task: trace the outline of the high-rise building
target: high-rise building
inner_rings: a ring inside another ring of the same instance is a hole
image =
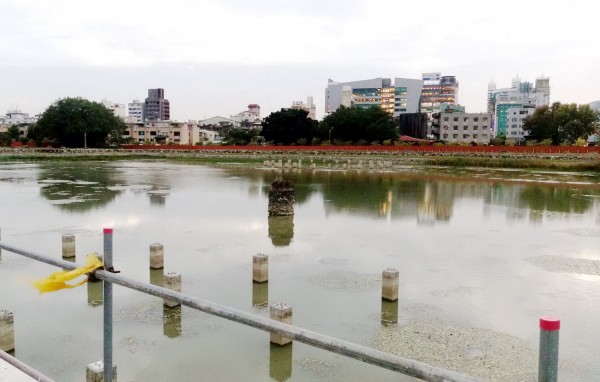
[[[144,120],[155,121],[166,121],[170,120],[170,105],[168,100],[164,98],[164,89],[160,88],[155,89],[148,89],[148,96],[145,100],[144,107]]]
[[[422,73],[423,85],[423,89],[420,103],[421,111],[422,113],[426,113],[431,120],[433,114],[440,112],[440,105],[443,103],[451,105],[456,105],[458,102],[458,92],[459,84],[457,81],[455,76],[443,76],[438,72],[431,73]]]
[[[393,84],[391,78],[376,78],[374,79],[362,80],[342,83],[329,80],[325,95],[325,114],[332,113],[341,106],[349,107],[353,106],[365,108],[373,106],[379,106],[391,115],[396,116],[406,113],[416,113],[419,109],[419,102],[423,85],[423,80],[399,78],[395,78]]]
[[[522,120],[533,112],[538,107],[549,105],[550,99],[549,100],[550,91],[549,78],[545,77],[540,77],[536,79],[535,88],[531,82],[522,81],[518,76],[512,79],[510,88],[502,88],[498,89],[493,81],[488,84],[488,94],[487,98],[488,106],[488,110],[492,115],[492,130],[496,136],[505,136],[508,138],[520,139],[526,136],[522,129]]]
[[[128,116],[132,123],[133,122],[139,123],[144,121],[144,102],[140,101],[141,100],[134,99],[132,102],[128,103]]]

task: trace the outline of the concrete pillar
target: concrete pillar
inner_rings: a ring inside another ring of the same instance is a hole
[[[175,273],[168,273],[164,275],[164,281],[163,279],[164,287],[174,291],[181,292],[181,274]],[[164,305],[172,308],[181,305],[178,301],[163,299],[163,303]]]
[[[150,269],[160,269],[164,268],[164,248],[162,244],[158,243],[150,244]]]
[[[95,277],[92,271],[91,273],[87,273],[88,279],[88,284],[90,283],[101,282],[101,280]],[[96,256],[100,261],[101,262],[103,262],[103,255],[101,255],[97,253],[90,253]],[[88,290],[89,292],[89,287]]]
[[[382,299],[389,301],[398,301],[399,277],[399,272],[395,269],[389,268],[383,271],[382,280]]]
[[[270,306],[270,319],[274,320],[288,324],[292,324],[292,316],[293,314],[291,306],[283,303],[279,303]],[[292,342],[292,340],[279,334],[275,333],[270,333],[270,341],[278,345],[283,346],[288,344]]]
[[[13,313],[4,309],[0,309],[0,350],[7,352],[9,352],[15,349],[14,328],[14,320]]]
[[[86,382],[104,382],[104,364],[102,360],[87,365],[86,372]],[[116,365],[113,365],[112,370],[112,381],[117,382],[117,369]]]
[[[75,236],[72,234],[65,234],[63,235],[62,236],[62,257],[65,258],[72,258],[76,256],[75,249]]]
[[[290,182],[280,179],[279,179],[272,182],[271,186],[268,193],[269,197],[268,212],[270,216],[279,216],[294,215],[294,206],[295,198],[294,187]]]
[[[268,282],[268,256],[263,254],[258,254],[253,257],[253,282],[257,283],[261,283]]]

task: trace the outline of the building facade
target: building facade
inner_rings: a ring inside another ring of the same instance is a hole
[[[164,89],[160,88],[155,89],[148,89],[148,96],[145,100],[144,104],[143,115],[144,121],[170,121],[170,104],[168,100],[164,98]]]
[[[502,88],[498,89],[493,81],[488,84],[488,93],[487,97],[488,111],[492,116],[492,130],[495,136],[505,136],[510,139],[508,132],[509,125],[511,128],[511,135],[514,130],[511,122],[514,117],[509,114],[509,109],[520,108],[522,112],[531,113],[528,109],[549,105],[550,101],[550,86],[548,77],[540,77],[536,78],[535,87],[531,82],[523,81],[518,77],[512,79],[510,88]],[[525,136],[521,130],[521,134],[517,133],[516,136]]]
[[[491,129],[491,115],[486,113],[445,112],[440,114],[439,120],[440,126],[440,139],[450,143],[465,143],[488,144],[492,138]]]
[[[406,113],[417,113],[419,110],[419,102],[423,85],[423,80],[399,78],[395,78],[393,84],[391,78],[376,78],[374,79],[362,80],[342,83],[329,80],[325,93],[325,114],[331,114],[341,106],[349,107],[353,106],[366,108],[373,106],[379,106],[391,115],[396,116]]]
[[[130,122],[132,122],[139,123],[144,122],[144,102],[140,101],[141,100],[134,99],[132,102],[128,103],[127,110],[128,108],[128,115]]]
[[[256,129],[261,127],[262,121],[260,117],[260,106],[257,104],[249,104],[248,109],[239,113],[235,115],[230,116],[230,120],[233,120],[235,126],[245,129]]]
[[[131,138],[135,141],[144,144],[179,144],[186,145],[193,144],[193,130],[197,128],[197,124],[193,122],[154,121],[148,121],[137,123],[126,123],[127,127],[122,138]]]
[[[125,119],[126,115],[126,111],[125,106],[126,105],[117,103],[103,99],[100,103],[107,108],[109,110],[116,116],[122,119]]]

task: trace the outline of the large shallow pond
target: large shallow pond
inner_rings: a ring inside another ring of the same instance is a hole
[[[596,176],[539,172],[405,168],[401,171],[377,172],[335,169],[287,170],[282,176],[296,186],[295,216],[288,218],[267,218],[268,186],[281,172],[275,169],[221,168],[160,162],[74,162],[68,163],[12,163],[0,165],[0,227],[3,242],[60,258],[62,233],[76,234],[78,262],[83,262],[87,252],[102,252],[102,227],[114,227],[114,266],[126,276],[143,281],[157,280],[148,267],[149,244],[162,243],[165,249],[165,272],[181,272],[184,293],[266,317],[269,304],[284,302],[293,306],[293,324],[321,333],[492,380],[537,380],[538,317],[549,314],[561,317],[560,372],[562,380],[594,380],[600,372],[597,356],[600,352],[600,237],[599,180]],[[284,348],[269,345],[269,334],[186,308],[171,310],[164,308],[160,299],[115,286],[114,358],[120,381],[226,381],[313,380],[336,381],[405,380],[394,373],[297,343]],[[56,270],[52,267],[3,251],[0,263],[0,307],[15,312],[16,356],[58,381],[84,381],[85,366],[102,358],[101,284],[97,283],[40,296],[30,283]],[[398,304],[381,304],[381,272],[388,267],[400,270],[400,296]],[[267,288],[252,286],[252,256],[259,253],[270,255],[270,280]]]

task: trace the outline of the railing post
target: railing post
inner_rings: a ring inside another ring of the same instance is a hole
[[[113,367],[112,362],[112,314],[113,310],[112,295],[112,283],[105,281],[104,284],[104,357],[103,361],[104,377],[103,382],[112,382],[112,371]],[[104,240],[104,264],[106,270],[111,270],[113,266],[112,252],[113,242],[112,236],[113,232],[112,228],[104,228],[103,232]]]
[[[558,364],[559,336],[560,321],[557,317],[544,316],[540,318],[540,334],[539,357],[538,382],[557,382]]]

